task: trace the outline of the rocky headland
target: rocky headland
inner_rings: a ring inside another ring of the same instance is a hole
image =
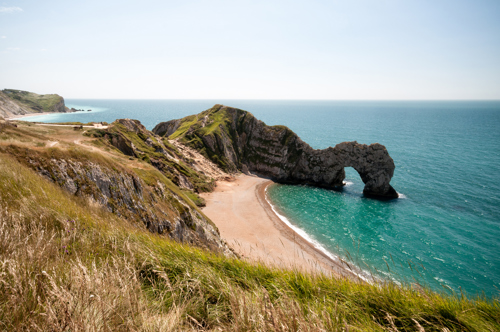
[[[363,192],[365,196],[380,199],[393,199],[399,196],[390,183],[395,167],[393,160],[384,146],[377,143],[366,145],[355,142],[344,142],[322,150],[314,149],[304,142],[291,130],[284,126],[268,126],[248,112],[242,110],[221,105],[216,106],[199,114],[158,124],[152,131],[156,134],[180,142],[195,149],[218,165],[227,172],[232,173],[240,171],[244,173],[252,172],[282,183],[305,184],[334,189],[342,189],[345,176],[344,167],[353,167],[359,174],[365,185]]]
[[[71,110],[66,107],[64,101],[63,97],[56,94],[48,94],[42,95],[31,92],[11,89],[5,89],[0,92],[0,116],[6,118],[31,114],[51,112],[70,112]]]

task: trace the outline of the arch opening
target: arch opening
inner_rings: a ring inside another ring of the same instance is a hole
[[[353,167],[349,166],[348,167],[344,167],[344,173],[343,188],[349,188],[358,191],[362,191],[364,186],[364,184],[359,174]]]

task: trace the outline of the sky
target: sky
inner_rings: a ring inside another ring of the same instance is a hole
[[[177,1],[163,0],[121,1],[93,0],[78,1],[58,0],[0,0],[0,89],[9,88],[26,90],[43,94],[56,93],[68,98],[131,99],[297,99],[354,100],[413,100],[500,99],[500,0],[283,0],[187,0]]]

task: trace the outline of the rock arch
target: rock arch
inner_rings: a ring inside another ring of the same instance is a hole
[[[303,141],[291,130],[284,126],[268,126],[248,112],[242,110],[221,105],[216,106],[197,115],[158,124],[153,130],[154,134],[175,138],[201,152],[217,164],[227,172],[250,172],[269,177],[279,182],[285,183],[308,184],[321,187],[337,189],[342,187],[345,176],[344,167],[353,167],[359,174],[365,184],[364,191],[365,196],[381,199],[395,199],[399,196],[389,183],[394,173],[395,165],[387,150],[383,145],[376,143],[370,145],[360,144],[355,141],[341,143],[323,150],[316,150]]]
[[[354,142],[344,142],[336,145],[333,149],[338,156],[343,167],[352,167],[357,171],[365,185],[363,192],[365,196],[379,198],[385,198],[390,199],[399,197],[396,191],[390,184],[395,168],[393,160],[389,155],[385,146],[377,143],[369,145]],[[342,168],[342,178],[342,182],[345,178],[345,172]]]

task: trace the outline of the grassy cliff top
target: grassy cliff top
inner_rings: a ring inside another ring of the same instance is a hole
[[[1,91],[7,96],[13,100],[20,104],[28,107],[36,112],[52,112],[57,111],[56,107],[59,103],[64,102],[64,99],[60,96],[56,94],[48,94],[42,95],[31,92],[19,90],[9,89],[5,89]]]
[[[234,131],[242,130],[241,123],[256,120],[255,116],[250,112],[236,108],[224,106],[225,105],[216,104],[211,108],[196,115],[193,115],[180,119],[180,127],[168,138],[173,139],[180,138],[188,136],[194,133],[199,136],[211,135],[215,133],[219,133],[222,129],[226,134],[230,134]],[[281,125],[267,126],[261,121],[260,122],[265,130],[279,132],[284,131],[288,134],[294,134],[288,127]]]
[[[227,108],[222,105],[218,104],[209,109],[196,115],[193,115],[180,119],[180,127],[168,138],[173,139],[186,136],[186,134],[193,132],[199,132],[200,135],[209,135],[215,132],[219,132],[221,125],[227,132],[232,121],[232,117]],[[250,114],[252,113],[237,109],[231,109],[244,114]]]
[[[158,134],[179,141],[195,149],[212,161],[225,171],[232,173],[237,172],[244,157],[245,158],[241,143],[241,138],[245,139],[259,132],[269,137],[279,137],[284,147],[297,140],[298,136],[288,127],[281,125],[268,126],[263,122],[255,118],[253,114],[247,111],[218,104],[211,108],[198,114],[158,124],[152,131]]]

